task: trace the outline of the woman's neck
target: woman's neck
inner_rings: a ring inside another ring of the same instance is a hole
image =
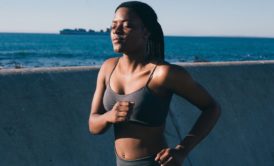
[[[131,55],[123,54],[123,55],[120,59],[120,63],[122,68],[126,69],[127,72],[132,73],[138,70],[142,70],[142,69],[148,62],[148,60],[146,58],[144,53],[139,53],[141,54],[136,54],[132,55],[131,53]]]

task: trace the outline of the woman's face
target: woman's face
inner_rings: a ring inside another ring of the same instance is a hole
[[[148,36],[148,33],[142,22],[142,21],[137,14],[128,8],[120,7],[116,12],[114,18],[112,22],[111,35],[112,42],[114,51],[120,53],[127,53],[127,54],[140,52],[145,50],[146,48],[146,44]]]

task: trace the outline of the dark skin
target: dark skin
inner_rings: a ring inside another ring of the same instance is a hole
[[[96,90],[93,97],[89,122],[90,131],[94,134],[100,134],[106,131],[110,125],[114,125],[115,141],[115,148],[118,156],[127,160],[132,160],[153,154],[157,154],[155,160],[164,166],[178,166],[182,164],[187,155],[210,131],[214,126],[220,114],[220,109],[218,105],[215,101],[204,88],[192,79],[185,69],[179,66],[169,64],[165,62],[158,63],[152,78],[147,87],[157,95],[165,99],[169,97],[174,93],[186,99],[201,110],[201,114],[188,135],[175,147],[168,147],[164,138],[164,125],[156,127],[149,127],[127,121],[127,119],[134,104],[132,101],[118,101],[111,110],[105,110],[102,103],[103,95],[109,80],[110,74],[117,60],[116,58],[110,58],[104,62],[98,74]],[[115,14],[112,25],[111,35],[113,46],[115,52],[123,53],[116,68],[111,76],[110,83],[112,90],[119,94],[129,94],[143,87],[146,83],[150,73],[157,62],[151,61],[147,61],[145,57],[146,45],[148,38],[150,34],[143,24],[140,18],[134,12],[127,8],[119,8]]]

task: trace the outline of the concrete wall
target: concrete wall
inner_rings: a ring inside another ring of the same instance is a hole
[[[72,68],[28,69],[0,70],[0,166],[58,166],[62,165],[73,166],[93,166],[114,165],[113,138],[112,129],[100,136],[94,136],[88,133],[88,119],[91,99],[95,86],[98,68],[94,67],[76,67]],[[259,61],[255,62],[213,63],[186,63],[182,64],[191,74],[200,83],[218,100],[222,107],[222,115],[217,125],[207,138],[193,150],[185,162],[185,166],[227,166],[260,165],[267,166],[274,165],[274,127],[273,123],[274,115],[274,61]],[[182,137],[190,129],[199,114],[197,109],[180,97],[174,96],[171,105],[171,113],[167,119],[166,136],[171,146],[179,142],[179,137],[174,126],[176,126]]]

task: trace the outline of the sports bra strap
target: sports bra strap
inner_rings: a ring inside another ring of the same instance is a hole
[[[114,66],[109,76],[108,83],[109,84],[110,84],[110,80],[113,73],[119,61],[120,57],[118,57]],[[157,67],[157,64],[156,64],[153,69],[149,76],[145,86],[147,86],[152,78],[154,72]]]
[[[149,76],[148,80],[147,81],[146,86],[147,86],[152,78],[154,72],[157,66],[157,64],[156,64],[153,69]]]
[[[110,79],[119,61],[120,57],[118,57],[112,70],[109,76],[108,83],[109,85],[110,83]]]

